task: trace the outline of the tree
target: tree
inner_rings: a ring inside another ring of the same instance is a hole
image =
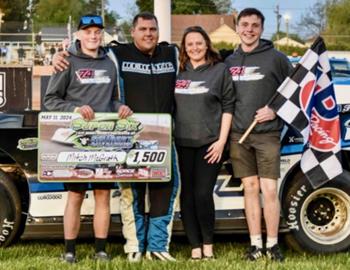
[[[172,0],[171,3],[172,14],[214,14],[218,13],[217,5],[215,0]],[[140,12],[144,11],[148,11],[152,12],[154,5],[154,0],[136,0],[136,4],[138,7]],[[225,6],[224,3],[221,3],[221,7],[224,11]],[[226,0],[222,1],[217,2],[226,2]]]
[[[140,12],[149,11],[149,12],[153,12],[154,6],[154,0],[136,0],[136,4],[138,7]]]
[[[326,13],[327,19],[326,28],[323,34],[326,38],[326,41],[331,44],[335,44],[342,48],[346,48],[349,49],[350,37],[350,16],[349,18],[350,10],[350,0],[339,0],[337,1],[329,1],[327,4]]]
[[[217,8],[218,13],[221,14],[227,14],[231,12],[232,12],[232,5],[231,0],[213,0]]]
[[[318,0],[312,9],[304,15],[299,23],[299,29],[306,29],[306,33],[314,36],[317,35],[322,35],[326,42],[328,48],[334,50],[339,50],[350,49],[350,16],[349,18],[350,10],[350,0]]]
[[[69,0],[40,0],[35,7],[35,18],[34,23],[37,30],[41,25],[63,24],[67,24],[69,16],[72,16],[72,21],[77,22],[83,11],[84,0],[77,0],[73,1]]]
[[[318,35],[324,31],[326,26],[326,13],[327,1],[322,0],[318,0],[306,13],[302,15],[300,22],[297,24],[297,28],[301,31],[298,32],[305,32],[306,35]]]
[[[101,10],[102,8],[101,4],[101,0],[85,0],[85,3],[82,8],[82,13],[85,14],[91,13],[93,14],[97,14],[101,15],[102,14]],[[118,18],[118,14],[114,11],[110,11],[105,8],[104,13],[105,24],[107,27],[110,26],[115,26]],[[109,1],[105,0],[104,1],[105,7],[107,6]]]
[[[35,7],[35,24],[39,27],[43,25],[66,24],[70,15],[72,17],[72,21],[75,25],[79,19],[82,15],[91,13],[101,15],[101,0],[73,0],[75,1],[67,0],[39,0],[37,5]],[[115,26],[118,16],[116,12],[106,10],[109,1],[105,0],[105,26]]]
[[[334,1],[333,5],[328,3],[326,11],[327,18],[326,31],[330,33],[341,34],[350,34],[350,0],[340,0],[338,1]]]
[[[189,1],[185,0],[175,0],[173,1],[172,2],[172,14],[215,14],[217,13],[217,9],[216,5],[213,0],[193,0]]]
[[[1,0],[0,3],[0,8],[5,15],[2,19],[4,22],[1,26],[1,32],[12,32],[14,33],[22,31],[23,25],[24,20],[25,22],[26,16],[26,8],[29,4],[29,0]]]

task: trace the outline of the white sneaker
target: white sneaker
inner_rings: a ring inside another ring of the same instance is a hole
[[[127,254],[127,260],[130,262],[140,262],[142,258],[142,253],[140,252],[131,252]]]
[[[175,261],[177,260],[173,257],[167,252],[153,252],[147,251],[146,254],[146,259],[149,260],[157,259],[163,261]]]

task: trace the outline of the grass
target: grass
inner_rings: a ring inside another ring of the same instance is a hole
[[[122,238],[112,239],[107,249],[113,257],[112,261],[108,263],[95,262],[91,257],[94,251],[92,242],[84,240],[80,241],[77,247],[78,263],[73,265],[68,265],[58,259],[64,247],[61,241],[21,241],[14,245],[8,248],[0,249],[0,270],[22,269],[33,270],[85,269],[106,269],[127,270],[132,269],[153,270],[166,269],[173,270],[178,269],[195,270],[199,269],[208,270],[221,269],[226,270],[233,269],[242,270],[246,269],[255,270],[264,269],[271,270],[275,269],[298,270],[330,270],[328,269],[336,270],[349,269],[350,263],[350,257],[348,253],[344,253],[325,255],[299,254],[283,246],[286,259],[283,264],[277,263],[262,259],[257,262],[246,262],[241,257],[248,244],[246,241],[242,241],[242,237],[237,237],[233,235],[221,237],[215,247],[215,251],[217,259],[214,261],[208,261],[192,262],[187,259],[190,253],[190,248],[186,243],[185,239],[181,237],[177,237],[172,241],[171,254],[177,258],[177,262],[171,262],[149,261],[144,260],[140,263],[128,263],[123,252]]]

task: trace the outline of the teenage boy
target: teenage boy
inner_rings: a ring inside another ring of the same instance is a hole
[[[91,120],[94,118],[94,112],[118,112],[119,118],[124,118],[133,113],[128,106],[121,104],[117,99],[117,72],[114,64],[106,54],[106,51],[101,46],[104,25],[101,17],[96,15],[85,15],[80,18],[77,35],[77,40],[69,49],[70,56],[66,59],[70,64],[68,68],[62,72],[54,74],[51,78],[45,95],[44,104],[47,109],[51,111],[76,112],[81,114],[84,119]],[[66,190],[68,188],[68,197],[64,214],[64,228],[65,252],[62,256],[63,260],[69,263],[76,262],[75,246],[80,227],[80,209],[85,196],[85,192],[89,187],[90,183],[65,183]],[[95,199],[95,211],[93,221],[93,225],[95,237],[95,259],[107,261],[109,257],[105,250],[110,222],[110,190],[113,186],[113,183],[91,183]]]

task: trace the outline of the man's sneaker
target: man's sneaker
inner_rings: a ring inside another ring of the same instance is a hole
[[[62,254],[61,255],[61,260],[65,262],[70,263],[72,264],[77,262],[77,261],[75,256],[76,255],[71,252],[67,252]]]
[[[278,245],[279,244],[277,244],[270,248],[267,248],[266,251],[266,255],[269,259],[280,262],[284,261],[284,257]]]
[[[140,262],[142,258],[142,253],[140,252],[130,252],[129,254],[128,252],[127,259],[130,262]]]
[[[246,260],[255,261],[262,257],[263,257],[263,249],[255,246],[250,246],[246,252],[244,256],[244,257]]]
[[[147,251],[146,254],[146,259],[151,260],[155,259],[163,261],[175,261],[177,260],[173,257],[167,252],[153,252]]]
[[[110,261],[110,256],[104,251],[100,251],[96,253],[95,252],[94,258],[93,256],[94,260],[104,261],[105,262]]]

